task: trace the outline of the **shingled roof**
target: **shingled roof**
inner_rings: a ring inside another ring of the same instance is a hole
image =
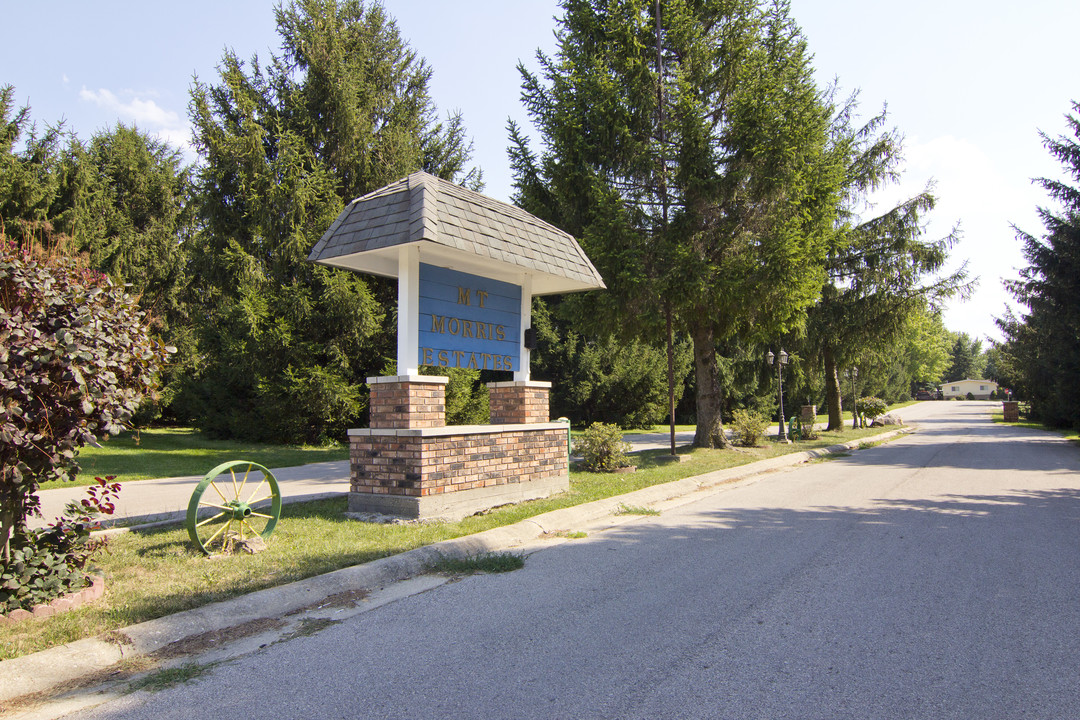
[[[354,200],[342,212],[310,253],[309,261],[389,277],[398,277],[398,245],[419,243],[422,262],[520,284],[523,274],[531,274],[533,295],[573,292],[605,287],[603,280],[573,237],[517,207],[493,199],[421,171]]]

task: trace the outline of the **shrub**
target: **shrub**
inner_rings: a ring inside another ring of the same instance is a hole
[[[856,412],[863,418],[868,421],[872,422],[874,418],[884,414],[887,410],[887,406],[884,400],[871,396],[859,398],[856,403]]]
[[[36,538],[27,528],[26,518],[40,511],[37,490],[41,481],[70,479],[78,472],[77,453],[83,445],[123,429],[123,424],[156,385],[156,373],[170,350],[148,336],[147,322],[133,298],[102,274],[77,267],[71,259],[52,257],[39,259],[5,241],[0,234],[0,551],[0,562],[10,571],[12,548],[37,547]],[[37,557],[37,550],[30,556],[21,552],[23,565]]]
[[[80,502],[69,501],[61,518],[47,528],[31,532],[19,538],[10,552],[10,561],[0,564],[0,614],[17,609],[31,610],[35,605],[49,602],[56,597],[80,590],[88,584],[85,568],[91,556],[105,545],[106,539],[91,539],[91,532],[101,527],[98,516],[112,514],[115,508],[115,499],[120,490],[120,483],[110,483],[113,477],[95,478],[98,485],[87,487],[87,497]]]
[[[972,392],[968,392],[966,395],[966,399],[969,400],[975,400],[975,397]]]
[[[626,454],[632,447],[622,437],[622,432],[617,426],[595,421],[574,444],[573,453],[583,455],[585,469],[595,472],[610,472],[622,467],[626,467],[631,464]]]
[[[815,427],[814,421],[810,421],[804,422],[801,416],[795,416],[795,426],[798,439],[805,441],[811,441],[819,439],[820,435]]]
[[[753,447],[757,446],[770,424],[769,420],[764,416],[751,410],[741,409],[734,411],[731,426],[734,436],[734,444],[745,447]]]

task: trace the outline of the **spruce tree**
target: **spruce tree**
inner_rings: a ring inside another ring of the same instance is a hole
[[[1007,340],[1001,349],[1001,361],[1007,373],[1018,381],[1021,396],[1030,401],[1030,411],[1034,418],[1051,425],[1080,427],[1080,185],[1070,185],[1069,181],[1043,178],[1037,181],[1060,207],[1057,211],[1047,208],[1038,209],[1045,228],[1042,238],[1017,230],[1028,266],[1022,269],[1020,279],[1006,283],[1006,287],[1028,310],[1019,317],[1009,314],[998,322]],[[1065,116],[1071,136],[1052,137],[1039,133],[1050,154],[1062,164],[1065,176],[1074,183],[1080,183],[1080,103],[1072,102],[1072,115]]]
[[[842,105],[833,122],[831,150],[845,165],[842,197],[825,264],[827,277],[819,299],[809,312],[805,345],[823,364],[830,431],[842,428],[842,388],[839,370],[855,368],[862,361],[864,383],[868,380],[866,361],[876,357],[878,368],[896,367],[903,340],[927,313],[934,314],[945,299],[967,291],[965,268],[939,276],[957,239],[957,229],[937,241],[925,237],[926,216],[937,202],[929,189],[906,200],[883,213],[862,217],[871,193],[897,180],[902,160],[902,141],[896,130],[882,130],[886,120],[884,111],[860,126],[852,125],[856,106],[854,96]],[[878,381],[882,387],[890,381],[888,371]]]
[[[203,159],[199,174],[201,231],[195,242],[193,298],[204,311],[198,347],[205,364],[182,398],[188,413],[213,435],[280,441],[321,441],[342,436],[345,429],[362,421],[365,376],[381,374],[392,340],[392,320],[381,301],[393,300],[387,283],[305,262],[306,255],[348,201],[419,169],[453,180],[476,181],[464,172],[470,153],[459,116],[440,123],[427,91],[431,71],[402,38],[381,5],[348,0],[304,0],[280,6],[275,13],[283,51],[264,66],[257,57],[246,64],[229,51],[223,56],[218,84],[194,83],[191,106],[196,146]]]
[[[576,235],[604,278],[609,290],[579,300],[581,321],[656,341],[662,334],[669,314],[676,329],[693,341],[698,446],[726,445],[721,419],[723,395],[716,347],[735,341],[766,341],[798,325],[823,283],[824,236],[835,210],[841,170],[826,152],[830,110],[813,80],[806,43],[785,2],[636,0],[566,0],[554,58],[539,54],[540,75],[523,72],[523,101],[544,142],[543,151],[534,154],[521,131],[511,124],[511,160],[516,176],[516,203]]]

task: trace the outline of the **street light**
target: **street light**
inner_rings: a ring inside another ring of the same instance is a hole
[[[858,373],[857,367],[854,367],[849,370],[845,371],[845,375],[850,377],[852,386],[852,403],[853,429],[859,429],[859,418],[857,410],[857,404],[856,381]]]
[[[787,437],[783,405],[783,399],[782,378],[783,366],[788,363],[789,355],[781,348],[779,356],[775,356],[771,350],[767,352],[766,359],[770,367],[776,361],[778,376],[779,398],[779,424],[778,441],[786,443],[790,442]]]

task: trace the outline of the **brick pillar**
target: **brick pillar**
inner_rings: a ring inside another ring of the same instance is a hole
[[[449,379],[444,376],[427,376],[411,375],[367,378],[370,389],[370,428],[375,429],[407,429],[445,427],[445,386]]]
[[[1019,401],[1003,401],[1003,412],[1004,416],[1003,419],[1006,422],[1019,422]]]
[[[489,383],[490,424],[515,424],[546,423],[550,421],[549,398],[551,383],[531,381],[514,381]]]

